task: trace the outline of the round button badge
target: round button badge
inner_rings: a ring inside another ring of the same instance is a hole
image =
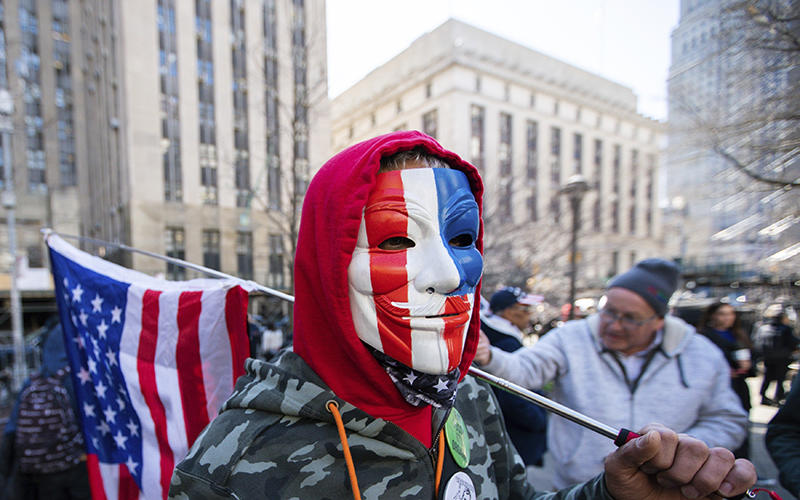
[[[445,424],[445,435],[448,447],[457,465],[461,468],[466,468],[469,463],[470,452],[468,435],[466,426],[459,412],[454,407],[451,411]]]
[[[465,473],[460,471],[453,475],[446,485],[444,493],[444,500],[476,500],[477,498],[475,487],[470,477]]]

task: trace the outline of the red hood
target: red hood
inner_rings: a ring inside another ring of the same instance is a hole
[[[421,146],[427,151],[443,158],[452,168],[465,172],[482,213],[483,184],[476,168],[445,149],[432,138],[419,132],[397,132],[375,138],[348,148],[328,161],[311,181],[304,203],[295,262],[294,349],[338,396],[376,418],[382,418],[396,423],[424,442],[429,441],[419,434],[419,429],[426,429],[430,434],[430,407],[414,407],[406,402],[382,367],[362,343],[355,331],[349,302],[347,268],[355,248],[363,210],[375,181],[382,157]],[[460,366],[462,379],[466,374],[476,352],[480,322],[479,313],[480,300],[476,300]],[[477,245],[482,253],[482,222]],[[480,296],[478,286],[476,299]]]

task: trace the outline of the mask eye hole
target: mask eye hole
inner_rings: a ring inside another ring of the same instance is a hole
[[[414,241],[406,237],[393,237],[385,240],[377,246],[382,250],[403,250],[414,247],[415,245]]]
[[[448,242],[450,246],[461,248],[470,247],[473,243],[473,237],[469,234],[465,233],[457,236],[453,238]]]

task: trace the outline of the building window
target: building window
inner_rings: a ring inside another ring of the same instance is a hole
[[[619,205],[620,185],[621,163],[621,157],[622,153],[620,145],[614,145],[612,165],[613,169],[612,174],[612,190],[614,194],[612,205],[612,212],[611,216],[612,222],[612,230],[615,234],[619,232]]]
[[[27,247],[26,253],[28,260],[28,266],[31,268],[44,268],[46,265],[44,254],[41,245],[32,245]]]
[[[75,144],[73,110],[71,48],[70,20],[67,0],[54,0],[52,15],[53,63],[55,70],[56,98],[55,99],[58,131],[59,153],[59,178],[61,186],[73,186],[77,185],[75,154]]]
[[[310,177],[308,152],[309,148],[309,100],[307,80],[308,54],[306,43],[306,13],[304,0],[292,0],[292,23],[293,34],[292,43],[294,86],[294,116],[292,122],[292,170],[293,194],[300,197],[305,194]],[[372,118],[372,126],[376,125],[376,119],[373,113]]]
[[[233,93],[233,109],[234,119],[233,128],[235,155],[234,168],[236,203],[236,207],[248,207],[250,203],[250,195],[251,191],[250,180],[249,141],[248,136],[249,126],[247,77],[247,44],[245,26],[246,13],[244,1],[231,0],[231,13],[230,24],[232,45]]]
[[[535,187],[532,187],[528,197],[526,201],[528,218],[529,222],[536,222],[538,219],[538,210],[537,208],[538,198]]]
[[[435,139],[436,139],[437,135],[437,129],[438,125],[437,120],[437,110],[435,109],[423,115],[422,122],[423,132],[428,135]]]
[[[532,109],[536,107],[536,98],[535,94],[532,93],[530,96],[530,100],[529,105]]]
[[[5,169],[6,167],[5,162],[5,158],[4,149],[6,145],[2,139],[2,136],[0,136],[0,188],[5,189],[5,184],[6,174]]]
[[[594,142],[594,188],[597,193],[597,197],[594,203],[593,218],[593,228],[595,232],[600,232],[602,228],[602,207],[601,203],[602,191],[602,171],[603,149],[603,141],[597,138]]]
[[[180,133],[178,78],[178,67],[175,0],[158,0],[159,60],[162,133],[162,162],[164,173],[164,195],[166,201],[177,202],[182,202],[181,140]]]
[[[528,217],[528,221],[538,221],[538,216],[537,205],[538,201],[537,192],[538,168],[538,122],[528,120],[526,127],[526,171],[527,183],[529,190],[529,196],[527,201]]]
[[[403,111],[402,105],[402,101],[398,99],[396,102],[396,113],[399,114]]]
[[[505,101],[509,101],[511,98],[511,88],[509,84],[505,84],[504,89],[504,99]]]
[[[576,132],[574,135],[573,160],[573,173],[578,174],[582,174],[582,135]]]
[[[653,197],[653,189],[655,181],[656,163],[655,155],[651,154],[647,156],[648,166],[646,185],[646,228],[647,236],[652,236],[652,209],[654,200]]]
[[[512,139],[513,135],[512,124],[512,115],[505,113],[500,113],[500,121],[498,158],[501,177],[511,177],[513,168],[513,148]]]
[[[509,177],[505,179],[500,179],[498,207],[498,216],[501,223],[513,223],[512,203],[513,195],[513,183]]]
[[[613,251],[611,257],[611,264],[608,275],[611,276],[615,276],[619,273],[620,265],[620,257],[618,251]]]
[[[637,188],[639,164],[639,151],[634,148],[631,152],[631,170],[630,193],[631,203],[629,221],[629,233],[632,235],[636,233],[637,196]]]
[[[195,0],[196,16],[195,20],[197,44],[198,115],[199,129],[199,161],[201,173],[202,199],[205,204],[218,205],[218,192],[216,138],[214,87],[213,38],[210,0]]]
[[[538,123],[535,121],[528,121],[526,128],[526,162],[527,178],[529,182],[535,182],[538,177]]]
[[[218,230],[204,230],[202,234],[203,265],[208,268],[213,269],[218,271],[221,270],[220,263],[220,234]]]
[[[505,113],[500,113],[500,122],[498,154],[499,170],[498,215],[501,223],[509,223],[513,222],[512,203],[514,193],[513,190],[514,185],[513,180],[513,120],[512,115]]]
[[[558,116],[559,112],[559,101],[557,100],[554,101],[553,112],[554,116]]]
[[[484,165],[484,133],[485,111],[483,107],[473,104],[471,107],[471,132],[469,148],[470,160],[473,165],[481,171],[483,171]]]
[[[582,110],[579,106],[576,110],[576,114],[575,119],[576,122],[580,122],[581,120],[582,114]]]
[[[475,79],[475,91],[476,93],[480,93],[481,91],[481,78],[478,74]]]
[[[277,289],[285,288],[284,277],[284,253],[283,236],[279,234],[270,234],[268,239],[269,241],[269,275],[268,280],[271,286]]]
[[[19,4],[20,44],[22,48],[18,63],[25,66],[26,70],[22,75],[24,87],[23,93],[24,111],[27,132],[26,143],[28,183],[28,188],[32,193],[47,193],[45,152],[44,149],[44,123],[42,106],[41,79],[41,64],[39,42],[39,24],[34,0],[21,0]]]
[[[431,83],[427,83],[425,87],[425,92],[426,98],[428,98],[432,97],[432,85]]]
[[[276,0],[264,0],[263,7],[263,31],[265,50],[264,75],[265,83],[265,107],[267,156],[266,160],[267,176],[267,208],[274,210],[279,210],[281,206],[280,171],[280,108],[278,78],[278,61]]]
[[[185,237],[183,228],[167,228],[165,232],[165,244],[166,256],[181,260],[185,260]],[[172,263],[167,263],[167,279],[175,281],[181,281],[186,279],[186,268]]]
[[[550,157],[550,179],[551,189],[550,212],[553,217],[555,222],[559,224],[561,208],[559,195],[557,194],[561,187],[561,129],[557,127],[551,127]]]
[[[237,232],[236,255],[237,253],[237,269],[238,277],[248,280],[252,280],[254,278],[253,259],[253,238],[251,232]]]

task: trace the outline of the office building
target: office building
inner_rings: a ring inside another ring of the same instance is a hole
[[[300,216],[291,203],[304,192],[309,178],[331,153],[327,94],[325,2],[321,0],[52,0],[3,0],[0,87],[8,89],[14,99],[12,151],[19,254],[28,269],[48,266],[40,228],[107,241],[182,259],[283,290],[291,288],[292,236]],[[179,280],[201,276],[197,273],[143,255],[72,241],[88,251],[146,273]],[[8,248],[4,212],[0,212],[3,248]],[[4,255],[0,272],[9,273],[9,255]]]
[[[396,130],[417,130],[427,133],[477,167],[485,180],[486,269],[485,284],[490,287],[500,283],[525,285],[540,292],[563,293],[570,254],[571,211],[569,201],[559,193],[573,174],[583,175],[590,189],[583,197],[577,259],[579,263],[578,282],[583,289],[601,287],[607,279],[642,258],[661,254],[661,230],[657,194],[661,124],[637,113],[637,96],[628,88],[456,20],[450,20],[413,42],[407,49],[331,101],[333,148],[338,151],[358,141]]]

